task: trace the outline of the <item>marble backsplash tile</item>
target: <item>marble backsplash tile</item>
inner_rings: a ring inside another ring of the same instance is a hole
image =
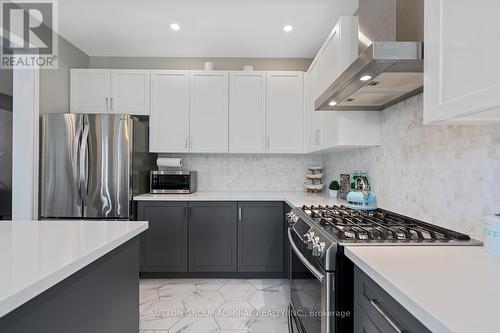
[[[340,152],[329,154],[326,158],[326,167],[329,173],[337,177],[341,173],[362,169],[369,172],[373,188],[378,197],[379,206],[434,223],[446,226],[481,237],[485,217],[500,211],[500,125],[423,125],[423,112],[422,95],[418,95],[383,111],[382,122],[382,141],[380,147]]]
[[[322,164],[325,159],[320,155],[308,155],[294,154],[276,155],[254,154],[159,154],[163,157],[178,157],[183,159],[184,168],[198,171],[198,191],[238,191],[249,192],[268,191],[272,192],[293,191],[303,191],[303,185],[307,166]]]

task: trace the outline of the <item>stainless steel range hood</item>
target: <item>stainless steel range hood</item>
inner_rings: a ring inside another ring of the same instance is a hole
[[[423,0],[360,0],[358,13],[359,19],[359,56],[354,61],[320,96],[315,102],[315,111],[352,110],[382,110],[389,106],[423,91]]]

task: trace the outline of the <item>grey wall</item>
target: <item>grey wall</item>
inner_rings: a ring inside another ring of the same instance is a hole
[[[216,70],[242,70],[244,65],[253,65],[255,70],[293,70],[306,71],[313,59],[292,59],[270,58],[185,58],[163,57],[90,57],[90,68],[104,68],[127,69],[163,69],[192,70],[203,69],[204,63],[208,61],[212,61]]]
[[[59,37],[59,65],[58,69],[51,69],[41,70],[40,75],[40,114],[49,113],[62,113],[69,112],[70,76],[70,68],[87,68],[89,65],[89,57],[78,48],[62,37]]]
[[[382,111],[382,141],[380,147],[334,153],[326,156],[327,173],[337,178],[340,173],[346,173],[361,169],[368,171],[374,190],[378,197],[379,206],[431,222],[437,224],[446,226],[482,237],[484,217],[500,211],[500,126],[479,126],[423,125],[423,115],[422,94]]]
[[[0,93],[5,95],[0,95],[0,216],[7,216],[11,215],[11,200],[12,178],[12,122],[13,118],[12,109],[12,102],[10,96],[12,96],[12,91],[13,87],[12,82],[12,69],[0,69]]]
[[[12,96],[12,69],[0,69],[0,93],[1,93]]]

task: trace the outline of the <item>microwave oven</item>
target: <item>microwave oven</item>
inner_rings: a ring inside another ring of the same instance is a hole
[[[197,171],[150,171],[150,193],[165,194],[171,193],[174,194],[187,194],[192,193],[196,191],[197,175]]]

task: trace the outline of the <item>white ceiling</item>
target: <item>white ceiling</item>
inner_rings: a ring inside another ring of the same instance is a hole
[[[352,15],[356,8],[358,0],[112,0],[60,0],[59,5],[59,33],[90,56],[190,57],[253,57],[286,58],[312,58],[319,48],[340,15]],[[285,33],[281,28],[288,23],[294,26],[293,32]],[[169,26],[174,21],[181,26],[181,31],[172,31]]]

